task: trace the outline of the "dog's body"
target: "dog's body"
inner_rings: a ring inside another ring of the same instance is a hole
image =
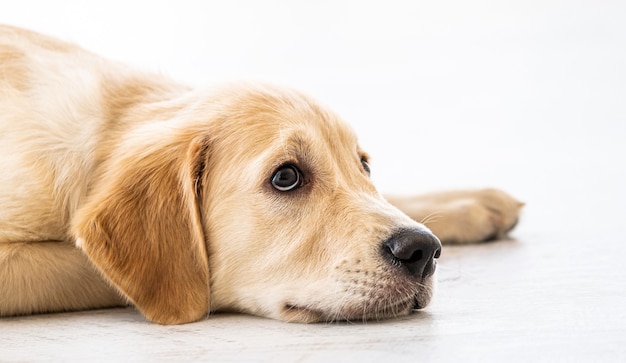
[[[360,149],[352,132],[334,115],[298,93],[267,87],[251,87],[199,93],[158,75],[141,73],[102,59],[78,47],[17,28],[0,26],[0,261],[0,316],[84,309],[134,304],[149,320],[166,324],[194,321],[212,311],[234,310],[291,321],[309,322],[342,319],[382,318],[404,314],[427,304],[432,294],[433,275],[441,244],[420,221],[429,216],[436,216],[428,226],[443,242],[474,242],[504,235],[515,224],[521,204],[498,190],[441,193],[420,197],[388,199],[406,213],[399,211],[377,193],[368,178],[367,157]]]

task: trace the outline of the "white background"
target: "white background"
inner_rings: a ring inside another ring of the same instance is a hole
[[[625,170],[623,158],[626,128],[626,2],[594,0],[580,1],[531,0],[517,1],[207,1],[4,1],[0,8],[0,22],[26,27],[72,41],[99,54],[144,69],[157,71],[201,88],[234,81],[263,81],[298,88],[335,110],[355,128],[365,149],[372,155],[373,179],[385,193],[418,192],[436,189],[491,186],[501,187],[529,203],[528,207],[549,216],[549,204],[569,203],[586,211],[597,209],[597,199],[624,199]],[[597,190],[614,190],[598,198]]]

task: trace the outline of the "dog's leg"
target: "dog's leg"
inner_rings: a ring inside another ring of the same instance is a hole
[[[91,265],[82,252],[69,243],[55,241],[53,242],[8,243],[0,243],[0,316],[88,309],[127,305],[116,291],[108,285]]]
[[[410,197],[387,197],[388,201],[400,209],[413,219],[426,225],[445,243],[468,243],[485,241],[504,237],[517,223],[521,207],[525,205],[504,192],[494,189],[485,189],[481,190],[442,192]]]

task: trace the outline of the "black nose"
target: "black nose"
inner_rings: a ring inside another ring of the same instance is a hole
[[[417,277],[425,278],[434,274],[436,264],[435,259],[440,257],[442,246],[438,238],[428,231],[417,229],[401,229],[392,234],[382,245],[382,251],[383,255],[394,263],[405,267],[409,273]]]

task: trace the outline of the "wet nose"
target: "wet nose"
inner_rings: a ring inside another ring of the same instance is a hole
[[[428,231],[419,229],[402,229],[393,233],[382,245],[382,254],[394,264],[404,266],[410,274],[419,278],[425,278],[434,274],[436,265],[435,259],[440,257],[442,246],[438,238]]]

